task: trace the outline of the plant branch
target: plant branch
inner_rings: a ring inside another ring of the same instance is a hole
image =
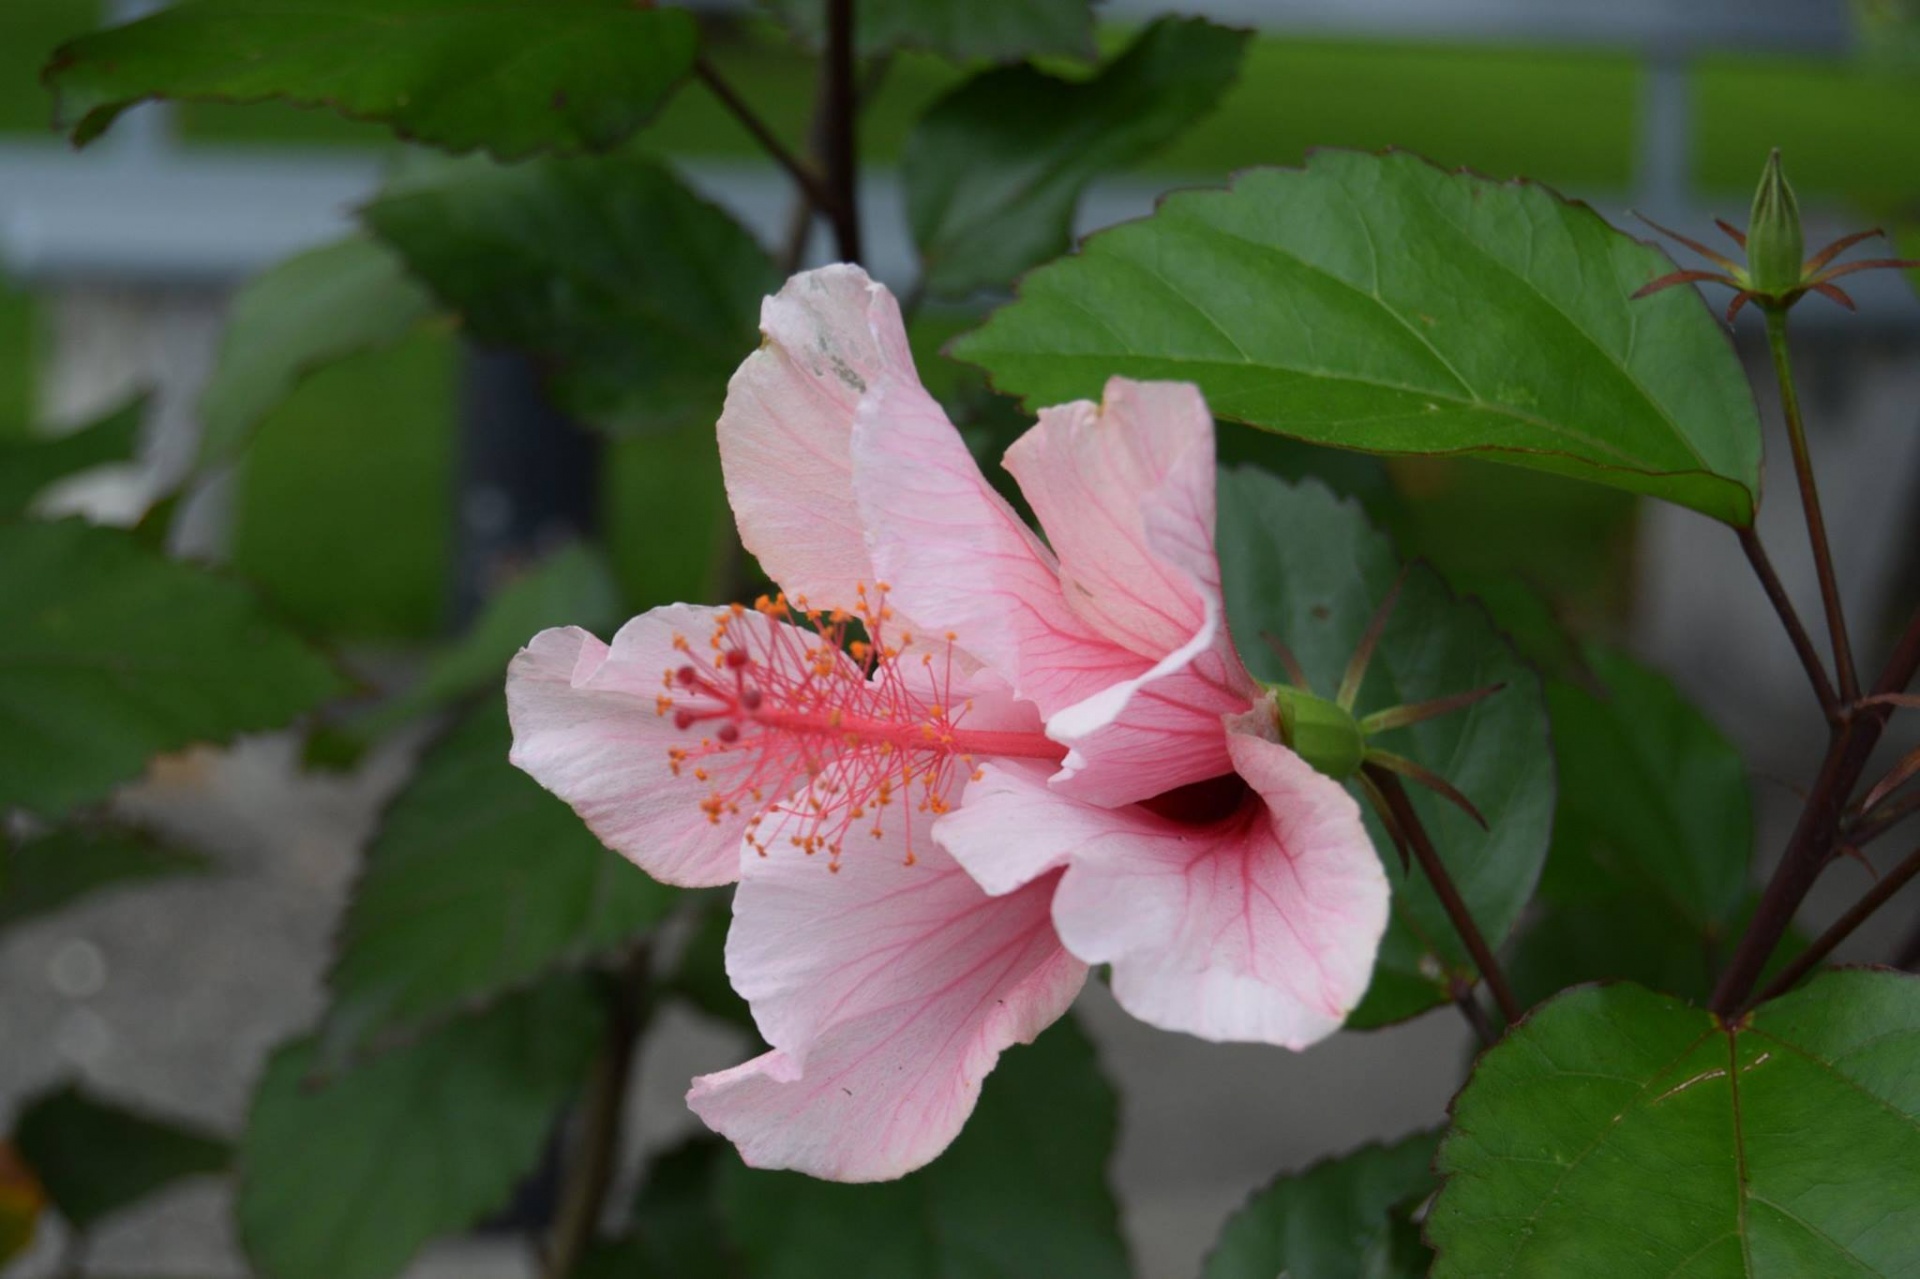
[[[650,1011],[648,994],[650,952],[642,943],[608,985],[606,1037],[580,1108],[571,1157],[565,1170],[560,1203],[544,1258],[543,1279],[568,1279],[593,1243],[617,1161],[633,1065]]]
[[[1786,336],[1786,311],[1781,308],[1768,308],[1766,321],[1770,351],[1779,385],[1796,474],[1834,654],[1836,679],[1840,696],[1849,703],[1858,698],[1859,687],[1830,548],[1790,362]]]
[[[1856,847],[1861,847],[1880,837],[1906,818],[1920,811],[1920,789],[1907,795],[1887,799],[1878,806],[1861,814],[1857,822],[1846,830],[1848,842]]]
[[[1840,713],[1839,701],[1815,647],[1770,561],[1755,529],[1750,527],[1736,531],[1740,544],[1762,587],[1787,632],[1788,637],[1806,672],[1823,711],[1830,723],[1836,721]]]
[[[1502,970],[1451,879],[1399,778],[1389,770],[1370,764],[1364,768],[1369,779],[1385,801],[1394,820],[1411,845],[1413,853],[1509,1025],[1518,1021],[1523,1013]]]
[[[1843,719],[1835,733],[1791,839],[1728,966],[1715,989],[1709,1007],[1721,1017],[1731,1016],[1743,1006],[1767,961],[1814,882],[1831,859],[1845,805],[1869,761],[1891,714],[1890,706],[1859,706]],[[1920,667],[1920,607],[1915,612],[1874,687],[1875,694],[1903,693]]]
[[[1757,1002],[1764,1002],[1785,993],[1816,967],[1848,936],[1920,872],[1920,847],[1876,882],[1864,896],[1779,973],[1760,994]]]
[[[719,74],[717,69],[703,54],[695,59],[694,70],[715,96],[747,130],[775,162],[785,169],[800,188],[803,195],[815,208],[831,209],[832,200],[828,187],[813,169],[790,151],[739,95]]]
[[[855,0],[827,0],[825,53],[819,72],[826,79],[824,147],[822,151],[829,199],[820,205],[827,213],[834,229],[838,255],[844,262],[857,263],[863,259],[857,195],[857,136],[858,96],[854,60]]]
[[[1486,1012],[1474,994],[1471,985],[1463,982],[1457,985],[1453,996],[1455,1004],[1478,1038],[1483,1048],[1490,1048],[1497,1042],[1498,1036]]]

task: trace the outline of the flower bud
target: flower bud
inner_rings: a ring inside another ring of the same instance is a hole
[[[1365,736],[1358,722],[1349,711],[1330,701],[1290,686],[1268,686],[1275,702],[1276,715],[1283,742],[1318,771],[1336,780],[1343,780],[1360,770],[1366,750]]]
[[[1800,290],[1804,249],[1803,234],[1796,197],[1782,170],[1779,151],[1776,147],[1770,154],[1753,202],[1747,237],[1748,273],[1752,292],[1764,298],[1781,298]]]

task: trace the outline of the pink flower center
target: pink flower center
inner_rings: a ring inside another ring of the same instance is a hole
[[[1060,761],[1067,750],[1041,733],[967,729],[964,723],[972,703],[952,704],[952,634],[937,646],[917,645],[911,632],[892,637],[884,582],[872,592],[858,586],[855,612],[808,610],[805,601],[761,598],[753,607],[772,624],[761,624],[737,604],[715,614],[707,664],[692,660],[666,671],[656,710],[688,734],[699,733],[697,743],[670,749],[672,772],[712,784],[699,803],[711,822],[748,812],[745,840],[763,856],[778,838],[810,855],[825,850],[835,870],[848,838],[862,831],[878,840],[891,811],[946,812],[951,786],[984,759],[1004,756]],[[693,659],[694,644],[677,635],[674,647]],[[914,861],[909,823],[906,861]],[[857,622],[867,638],[853,637]]]

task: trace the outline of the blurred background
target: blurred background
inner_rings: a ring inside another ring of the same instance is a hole
[[[1101,9],[1104,48],[1170,6],[1259,30],[1240,81],[1212,115],[1136,170],[1100,180],[1079,204],[1082,231],[1148,212],[1157,194],[1259,164],[1297,164],[1309,147],[1400,148],[1499,177],[1525,175],[1592,202],[1624,226],[1628,209],[1705,239],[1716,215],[1740,223],[1763,158],[1778,145],[1808,214],[1810,247],[1862,226],[1920,227],[1920,49],[1899,40],[1895,0],[1238,0],[1169,6],[1112,0]],[[229,565],[375,689],[403,689],[514,565],[579,533],[598,532],[625,598],[701,597],[706,573],[663,528],[726,516],[694,477],[710,474],[698,436],[600,438],[559,420],[525,359],[472,344],[452,321],[426,321],[307,377],[266,416],[243,463],[193,482],[170,534],[176,551]],[[40,507],[129,524],[192,467],[236,289],[262,268],[352,231],[354,208],[413,163],[380,128],[275,104],[140,107],[85,153],[53,135],[38,69],[61,40],[155,6],[82,0],[0,2],[0,434],[56,434],[141,396],[138,459],[59,486]],[[331,937],[381,808],[403,785],[432,724],[417,722],[364,748],[329,752],[292,733],[166,757],[116,801],[119,809],[210,855],[213,873],[111,895],[0,933],[0,1114],[54,1081],[77,1075],[116,1095],[233,1133],[269,1049],[318,1016]],[[1776,855],[1823,737],[1791,652],[1727,531],[1691,513],[1507,468],[1330,455],[1299,446],[1278,462],[1359,495],[1403,542],[1473,589],[1531,586],[1577,631],[1621,640],[1673,677],[1742,747],[1753,769],[1762,863]],[[1142,1276],[1187,1279],[1225,1214],[1275,1171],[1440,1119],[1470,1037],[1448,1010],[1392,1030],[1342,1037],[1305,1055],[1206,1045],[1132,1023],[1093,985],[1082,1010],[1124,1105],[1117,1183]],[[1803,393],[1857,641],[1870,667],[1920,592],[1920,309],[1908,279],[1860,276],[1855,315],[1814,299],[1798,311]],[[639,139],[773,246],[787,234],[788,186],[711,94],[689,87]],[[930,56],[900,52],[866,110],[863,194],[874,274],[910,285],[915,262],[893,166],[917,113],[968,72]],[[219,1182],[187,1183],[113,1222],[93,1250],[102,1269],[145,1274],[243,1275]],[[797,136],[812,106],[811,64],[748,5],[701,4],[714,60],[778,129]],[[695,1126],[679,1100],[689,1075],[739,1060],[745,1039],[724,1023],[678,1008],[649,1040],[630,1123],[647,1147],[666,1146]],[[1756,380],[1770,435],[1764,533],[1805,617],[1818,614],[1775,407],[1764,375]],[[437,1248],[417,1274],[530,1275],[517,1247],[478,1239]],[[1915,922],[1911,904],[1854,938],[1852,951],[1881,958]],[[1810,921],[1852,900],[1865,878],[1842,867],[1814,898]],[[981,314],[985,304],[933,313],[926,355]],[[1735,330],[1750,370],[1765,372],[1751,312]],[[52,1241],[8,1275],[49,1273]],[[988,438],[1006,426],[988,409],[970,426]],[[804,257],[826,260],[823,228]]]

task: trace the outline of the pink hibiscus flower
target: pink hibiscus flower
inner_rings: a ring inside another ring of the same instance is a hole
[[[569,802],[608,844],[670,884],[738,883],[726,964],[772,1050],[736,1068],[695,1080],[689,1104],[752,1162],[846,1181],[897,1177],[936,1156],[959,1130],[1000,1050],[1032,1038],[1067,1009],[1092,963],[1110,963],[1119,1002],[1148,1022],[1205,1036],[1303,1047],[1337,1028],[1365,990],[1387,913],[1387,883],[1351,797],[1279,742],[1272,700],[1239,662],[1226,629],[1214,543],[1212,419],[1192,386],[1110,381],[1103,401],[1048,409],[1006,459],[1050,541],[1042,542],[985,480],[950,422],[917,379],[894,298],[855,267],[832,267],[798,276],[763,307],[764,344],[734,375],[718,431],[727,489],[743,541],[786,594],[750,609],[671,605],[632,620],[607,646],[579,629],[544,631],[516,658],[507,681],[517,764]]]

